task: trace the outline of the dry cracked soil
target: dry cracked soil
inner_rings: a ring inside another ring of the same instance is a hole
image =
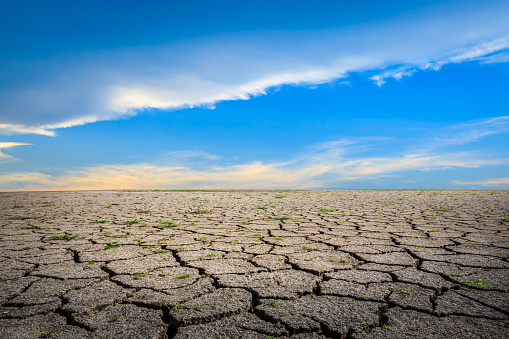
[[[104,191],[0,193],[0,338],[219,338],[509,338],[509,191],[372,191],[368,190],[174,191]]]

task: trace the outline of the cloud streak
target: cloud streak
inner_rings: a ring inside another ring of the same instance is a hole
[[[375,180],[381,177],[401,174],[407,171],[433,171],[460,168],[477,168],[485,166],[505,165],[509,163],[509,158],[489,157],[472,152],[413,153],[409,151],[385,157],[372,157],[356,155],[358,148],[368,147],[375,140],[365,139],[346,139],[313,145],[307,153],[288,161],[272,162],[257,161],[241,164],[217,166],[167,165],[144,163],[125,165],[105,165],[90,167],[56,176],[38,172],[26,173],[11,173],[0,175],[0,188],[4,190],[65,190],[88,189],[140,189],[173,188],[296,188],[341,187],[347,183],[363,180]],[[175,154],[182,159],[195,158],[202,160],[216,161],[216,157],[205,152],[189,151]]]
[[[0,161],[11,160],[18,160],[10,155],[9,155],[2,152],[2,149],[7,149],[12,148],[17,146],[30,145],[32,145],[28,143],[12,142],[0,142]]]
[[[505,133],[509,131],[509,116],[503,116],[499,117],[496,117],[478,120],[456,125],[445,129],[445,135],[437,138],[436,141],[440,146],[451,145],[461,145],[473,142],[487,136]]]
[[[479,168],[489,166],[508,166],[509,158],[481,151],[457,151],[458,147],[481,140],[490,136],[509,132],[509,116],[501,116],[467,122],[445,127],[436,136],[436,132],[417,136],[414,142],[408,140],[403,144],[393,138],[381,137],[353,137],[317,143],[309,146],[299,155],[289,159],[274,161],[255,161],[233,164],[223,164],[219,156],[201,150],[171,151],[162,154],[153,163],[117,164],[109,164],[86,167],[58,175],[51,175],[43,172],[9,173],[0,174],[0,190],[65,190],[88,189],[146,189],[169,188],[298,188],[343,187],[349,183],[374,180],[389,176],[404,177],[410,170],[423,172]],[[453,181],[453,185],[492,187],[506,187],[508,178],[501,178],[476,181]],[[0,142],[0,156],[0,160],[16,160],[1,150],[29,144],[17,142]],[[389,155],[373,155],[372,149],[390,149]],[[426,149],[420,148],[422,141],[427,145]],[[404,146],[395,149],[396,144]],[[456,151],[448,151],[447,146]]]
[[[479,181],[469,181],[471,182],[465,181],[454,181],[453,183],[457,185],[470,186],[494,187],[499,188],[505,187],[509,187],[509,177],[504,177],[506,178],[499,178],[487,179]]]
[[[347,77],[351,72],[367,72],[373,81],[381,87],[389,78],[399,80],[420,70],[439,69],[445,64],[469,61],[494,62],[496,53],[503,53],[509,46],[509,29],[505,23],[509,13],[509,5],[503,2],[494,2],[489,5],[454,6],[439,10],[433,8],[376,23],[367,23],[354,27],[316,31],[241,33],[151,47],[142,47],[104,52],[94,51],[72,56],[61,56],[48,60],[27,62],[14,65],[22,74],[5,75],[0,85],[0,134],[30,133],[54,136],[57,129],[132,116],[146,109],[162,109],[167,110],[200,106],[211,107],[218,102],[230,100],[246,100],[267,93],[268,89],[285,85],[316,85]],[[505,59],[498,56],[498,63]],[[6,67],[14,66],[5,62]]]

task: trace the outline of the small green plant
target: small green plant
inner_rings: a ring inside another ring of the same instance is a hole
[[[481,279],[477,279],[473,281],[465,280],[462,282],[465,283],[475,285],[476,287],[480,287],[482,288],[486,287],[485,284],[485,282]]]
[[[121,318],[117,316],[116,316],[114,317],[110,320],[110,322],[114,322],[119,320]]]
[[[403,294],[411,295],[414,293],[412,292],[408,289],[403,289],[398,291],[400,292],[398,293]]]
[[[12,218],[14,220],[26,220],[33,219],[35,220],[40,218],[38,217],[29,217],[21,216],[17,216]]]
[[[372,325],[371,324],[367,322],[363,322],[362,325],[363,327],[368,328]]]
[[[50,338],[52,335],[53,333],[54,335],[55,331],[46,331],[48,332],[44,332],[39,335],[39,338]]]
[[[320,209],[320,212],[334,212],[334,210],[330,209]]]
[[[460,289],[463,290],[470,290],[470,288],[466,286],[461,286]]]
[[[184,304],[179,304],[175,307],[178,309],[187,309],[187,306]]]
[[[179,227],[179,225],[172,222],[164,222],[162,223],[158,226],[156,227],[161,228],[172,228]]]
[[[121,244],[115,243],[113,244],[107,244],[106,248],[104,249],[108,250],[106,249],[116,248],[121,246]]]
[[[128,225],[138,224],[140,222],[136,219],[131,221],[126,221],[125,224]]]
[[[165,301],[166,300],[161,300],[157,302],[155,302],[155,306],[160,307],[162,307]]]
[[[141,273],[136,273],[134,279],[138,279],[136,280],[143,278],[141,277],[145,277],[147,274],[143,272],[139,272]]]
[[[37,226],[28,226],[26,227],[22,227],[22,229],[34,229],[41,230],[43,229]]]
[[[347,262],[347,259],[342,259],[341,262]]]
[[[189,273],[187,274],[181,275],[176,278],[180,279],[184,279],[189,278],[193,275]]]
[[[271,300],[270,302],[269,300],[269,305],[273,307],[278,307],[279,305],[275,300]]]
[[[167,327],[170,325],[168,323],[162,322],[158,325],[161,327]]]
[[[390,327],[388,323],[382,322],[381,325],[381,327],[385,329],[389,329]]]
[[[159,254],[163,253],[162,254],[170,252],[168,251],[170,250],[160,249],[156,249],[152,250],[153,252],[154,253]]]
[[[206,256],[210,257],[217,257],[218,255],[214,253],[211,253]]]
[[[77,237],[77,235],[73,236],[68,235],[70,234],[64,234],[66,235],[54,236],[50,237],[49,240],[62,240],[69,241]]]
[[[207,210],[197,209],[195,210],[191,210],[187,211],[187,213],[196,214],[205,214],[213,212],[211,210]]]
[[[337,262],[337,260],[332,258],[329,260],[332,262]]]

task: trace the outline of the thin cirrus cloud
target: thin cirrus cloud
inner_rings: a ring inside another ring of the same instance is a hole
[[[379,145],[393,140],[389,138],[372,138],[364,137],[335,140],[312,145],[301,155],[285,161],[255,161],[246,163],[217,166],[213,163],[220,158],[202,151],[186,151],[163,154],[159,163],[142,163],[126,165],[105,165],[89,167],[55,176],[39,172],[23,173],[8,173],[0,176],[0,189],[5,190],[63,190],[86,189],[137,189],[160,188],[252,188],[260,187],[282,188],[341,187],[349,182],[373,180],[389,176],[403,176],[406,171],[432,171],[462,168],[477,168],[485,166],[505,165],[509,164],[509,159],[484,152],[461,151],[449,152],[441,150],[443,146],[430,147],[426,150],[419,149],[413,145],[387,156],[366,156],[363,151],[375,145]],[[481,120],[444,128],[444,133],[456,133],[457,137],[452,136],[449,145],[459,146],[476,141],[495,133],[487,133],[470,137],[465,137],[474,126],[495,126],[508,117],[501,117]],[[453,182],[454,185],[500,186],[506,184],[506,178],[473,182]],[[166,157],[173,159],[180,159],[180,163],[165,164]],[[498,129],[498,133],[505,133],[507,129]],[[427,139],[434,140],[431,134]],[[200,166],[208,162],[209,166]]]
[[[0,142],[0,161],[13,160],[17,160],[17,159],[10,155],[6,154],[2,152],[2,149],[7,149],[12,148],[17,146],[32,145],[28,143],[12,142]]]
[[[509,187],[509,177],[504,177],[506,178],[498,178],[486,179],[479,181],[454,181],[453,183],[457,185],[468,186],[472,186],[493,187]]]
[[[502,134],[509,131],[509,116],[501,116],[476,120],[445,127],[434,132],[435,135],[425,140],[426,149],[435,149],[448,146],[459,145],[459,146],[477,141],[482,138],[492,135]]]
[[[347,77],[351,72],[363,72],[381,87],[390,77],[397,80],[421,70],[437,70],[445,64],[472,61],[488,63],[506,62],[509,45],[509,28],[506,23],[509,12],[509,6],[505,1],[479,4],[457,5],[447,7],[431,8],[374,23],[366,23],[344,28],[289,32],[247,32],[170,43],[162,45],[105,51],[91,51],[76,55],[64,55],[41,61],[25,61],[15,65],[20,74],[11,72],[3,77],[0,83],[0,134],[31,133],[52,136],[56,135],[55,130],[101,121],[133,116],[146,109],[162,109],[167,110],[198,106],[214,107],[216,103],[227,100],[247,100],[253,97],[266,94],[268,89],[284,85],[316,85]],[[13,66],[6,62],[3,67]]]
[[[262,187],[273,188],[288,188],[339,187],[350,181],[377,179],[383,176],[392,175],[411,170],[427,171],[463,167],[474,168],[482,166],[507,164],[509,159],[502,158],[478,159],[474,153],[415,154],[387,157],[359,158],[338,158],[334,160],[316,157],[293,166],[286,163],[275,163],[253,162],[244,164],[216,167],[199,170],[184,166],[160,166],[153,164],[110,165],[91,167],[58,176],[53,176],[40,172],[0,174],[0,187],[4,190],[64,190],[87,189],[139,189],[162,188],[248,188]]]

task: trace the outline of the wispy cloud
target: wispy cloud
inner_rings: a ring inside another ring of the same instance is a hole
[[[505,177],[507,178],[500,178],[486,179],[478,181],[454,181],[453,183],[457,185],[468,186],[474,186],[491,187],[500,188],[505,187],[509,187],[509,177]]]
[[[247,100],[253,97],[266,94],[268,89],[284,85],[305,86],[321,84],[348,77],[351,72],[367,72],[379,86],[390,78],[400,79],[422,69],[438,69],[445,64],[477,60],[486,63],[494,60],[496,53],[508,49],[509,31],[506,21],[509,16],[509,5],[505,2],[493,2],[489,4],[440,6],[440,10],[431,8],[377,23],[367,23],[354,27],[316,31],[241,33],[152,47],[142,47],[104,52],[89,52],[78,55],[66,55],[43,61],[26,62],[14,65],[24,75],[21,80],[7,72],[0,90],[0,134],[31,133],[53,136],[57,129],[131,116],[146,109],[163,109],[167,110],[198,106],[213,107],[216,103],[227,100]],[[9,63],[4,63],[2,67],[14,67]]]
[[[259,188],[303,188],[341,186],[350,181],[378,179],[382,176],[413,170],[423,171],[440,170],[462,167],[472,168],[490,165],[508,164],[509,159],[478,159],[467,153],[446,153],[435,155],[407,155],[398,157],[346,159],[339,162],[320,162],[315,158],[308,162],[293,166],[282,163],[267,163],[259,162],[211,168],[207,170],[197,170],[189,167],[161,166],[151,164],[111,165],[92,167],[58,176],[51,176],[40,172],[26,173],[16,173],[0,175],[0,187],[5,190],[34,189],[68,190],[81,189],[171,188]]]
[[[32,145],[28,143],[12,142],[0,142],[0,161],[11,160],[18,160],[10,155],[9,155],[2,152],[2,149],[8,149],[13,147],[27,145]]]
[[[486,56],[480,59],[480,63],[483,64],[487,64],[504,63],[509,62],[509,51],[502,51],[504,52],[497,53],[492,55]]]
[[[502,116],[500,117],[496,117],[478,120],[466,123],[455,125],[444,129],[442,136],[436,138],[436,142],[441,146],[448,145],[460,145],[476,141],[487,136],[509,132],[509,116]]]
[[[106,165],[90,167],[56,176],[38,172],[28,173],[8,173],[0,176],[0,188],[4,190],[37,189],[67,190],[80,189],[175,188],[290,188],[341,187],[348,182],[374,180],[384,177],[401,175],[408,171],[433,171],[509,164],[509,158],[495,157],[473,152],[443,152],[413,153],[411,148],[389,156],[363,156],[362,149],[369,149],[373,143],[384,142],[378,138],[344,139],[317,144],[308,147],[308,151],[299,156],[285,161],[271,162],[256,161],[230,165],[214,165],[217,159],[214,155],[199,151],[179,152],[174,155],[184,163],[190,158],[198,157],[200,161],[209,160],[209,166],[201,166],[194,163],[168,165],[149,163],[143,163],[127,165]]]
[[[440,56],[434,60],[423,63],[407,64],[398,66],[394,69],[388,69],[379,74],[370,77],[376,85],[380,87],[387,82],[387,79],[391,78],[399,80],[406,76],[411,76],[415,73],[421,70],[432,70],[439,71],[444,65],[471,61],[478,61],[484,64],[508,62],[506,51],[509,47],[509,36],[505,36],[494,40],[481,43],[476,45],[458,49],[454,49]],[[495,56],[491,54],[496,53]]]
[[[404,76],[412,76],[416,71],[417,73],[417,69],[412,65],[413,66],[401,66],[396,69],[391,70],[387,70],[382,73],[370,77],[371,81],[372,79],[376,85],[380,87],[387,82],[387,79],[392,78],[397,80],[401,80]]]
[[[275,161],[254,161],[232,164],[224,163],[219,156],[200,150],[170,151],[162,154],[152,163],[118,164],[91,166],[57,175],[52,175],[41,172],[19,173],[5,173],[0,176],[0,190],[46,190],[153,188],[289,188],[341,187],[348,183],[374,180],[390,177],[399,177],[404,181],[409,171],[418,171],[425,172],[458,169],[471,169],[489,166],[509,166],[509,158],[489,152],[477,151],[458,151],[463,145],[476,142],[491,135],[509,132],[509,116],[502,116],[467,122],[446,127],[438,132],[417,135],[415,140],[407,140],[401,144],[395,138],[379,137],[349,137],[312,144],[305,148],[301,154],[292,158]],[[454,182],[455,185],[470,185],[500,187],[506,184],[507,178],[501,178],[471,182]],[[0,150],[28,144],[12,142],[1,142]],[[0,159],[13,159],[8,155],[0,152]],[[384,155],[376,155],[380,149],[390,150]],[[428,148],[419,147],[423,141]],[[399,144],[399,148],[394,148],[394,144]]]
[[[457,55],[450,57],[447,61],[454,63],[464,62],[465,61],[478,60],[487,56],[493,53],[501,51],[509,48],[509,37],[502,37],[502,38],[482,43],[476,46],[464,49]]]

